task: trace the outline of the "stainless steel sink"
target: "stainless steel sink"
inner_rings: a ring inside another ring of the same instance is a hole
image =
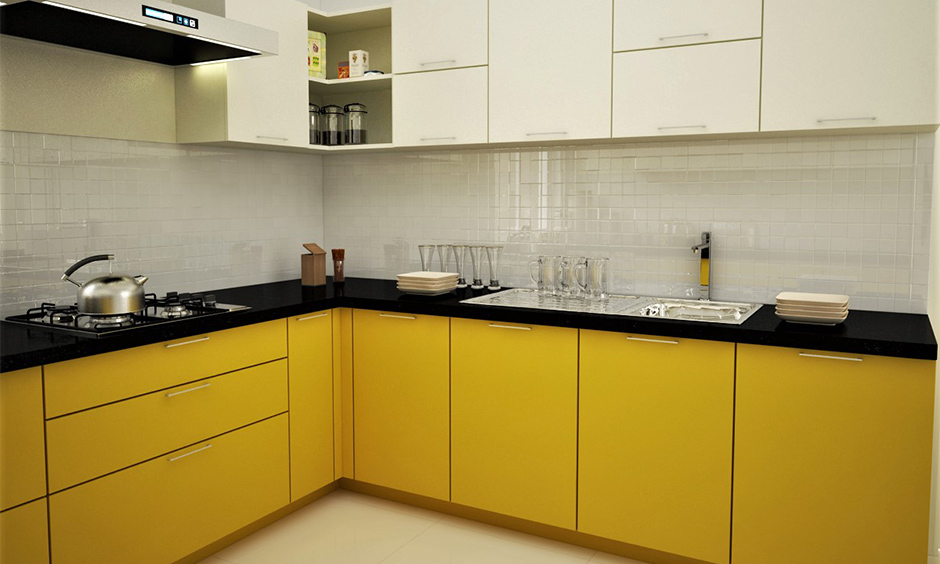
[[[581,298],[568,298],[557,296],[547,296],[531,289],[512,289],[464,300],[461,303],[467,303],[492,306],[499,306],[624,316],[669,319],[675,320],[730,324],[741,324],[762,306],[760,304],[709,301],[613,295],[603,300],[589,300]]]

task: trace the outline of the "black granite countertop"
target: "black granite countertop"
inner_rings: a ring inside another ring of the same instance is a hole
[[[0,372],[9,371],[282,318],[337,307],[344,307],[611,331],[629,333],[811,349],[845,353],[868,354],[932,360],[937,359],[937,345],[927,315],[858,311],[852,310],[845,323],[832,327],[789,324],[775,317],[773,306],[764,306],[741,325],[729,325],[462,304],[460,300],[484,293],[464,290],[438,297],[410,296],[397,291],[395,281],[348,278],[345,284],[320,287],[304,287],[296,280],[212,291],[221,303],[248,305],[251,309],[202,318],[177,321],[99,338],[73,336],[4,322],[0,323]]]

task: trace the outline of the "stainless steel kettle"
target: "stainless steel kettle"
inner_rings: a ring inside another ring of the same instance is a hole
[[[105,254],[88,257],[77,262],[65,271],[61,280],[69,281],[79,287],[77,299],[77,306],[79,313],[90,315],[112,316],[139,312],[145,308],[144,291],[143,284],[148,280],[148,276],[132,276],[110,273],[106,276],[95,278],[83,284],[69,278],[73,273],[82,267],[92,262],[114,259],[114,255]]]

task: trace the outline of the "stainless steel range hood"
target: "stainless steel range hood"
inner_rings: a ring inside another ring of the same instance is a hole
[[[264,55],[276,55],[278,50],[278,35],[274,31],[158,0],[131,1],[127,0],[11,0],[0,4],[0,33],[35,40],[173,66],[214,62]]]

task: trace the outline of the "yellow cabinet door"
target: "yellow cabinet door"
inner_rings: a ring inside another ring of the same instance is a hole
[[[746,345],[739,345],[736,396],[732,557],[733,564],[923,564],[927,559],[935,363],[929,361]]]
[[[42,368],[37,367],[0,374],[0,511],[46,495],[45,448],[42,379]]]
[[[730,538],[735,344],[582,330],[580,345],[579,478],[578,531],[717,564],[728,563]]]
[[[288,320],[288,345],[290,412],[291,500],[296,500],[332,482],[334,478],[333,362],[332,313],[328,311],[299,316]]]
[[[50,420],[47,424],[50,492],[54,492],[252,423],[288,410],[287,360],[273,362],[190,383]]]
[[[451,340],[452,362],[452,502],[551,525],[574,529],[576,514],[578,331],[573,329],[458,319],[453,319]]]
[[[288,414],[283,414],[50,496],[51,549],[57,564],[164,564],[175,561],[251,523],[289,503]]]
[[[439,499],[449,500],[449,318],[440,317],[360,310],[353,311],[354,446],[355,479],[366,482]]]
[[[49,551],[47,517],[47,500],[44,498],[0,513],[0,564],[49,564]]]

